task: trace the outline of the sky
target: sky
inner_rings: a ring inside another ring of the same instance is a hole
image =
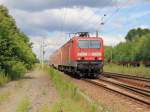
[[[104,44],[114,46],[120,42],[125,41],[125,36],[130,29],[141,27],[139,28],[150,28],[150,0],[0,0],[0,4],[2,4],[9,9],[9,13],[16,21],[17,27],[26,34],[34,44],[33,45],[33,49],[39,58],[40,56],[40,44],[43,39],[45,43],[45,49],[46,53],[45,58],[48,58],[49,55],[61,46],[70,39],[68,33],[87,31],[94,35],[96,30],[99,31],[99,35],[104,39]],[[105,23],[102,25],[101,23]]]

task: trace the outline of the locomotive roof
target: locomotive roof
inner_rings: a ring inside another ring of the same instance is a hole
[[[75,36],[71,39],[103,39],[100,37],[83,37]]]

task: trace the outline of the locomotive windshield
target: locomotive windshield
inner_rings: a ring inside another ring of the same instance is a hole
[[[96,40],[79,40],[78,45],[79,48],[100,48],[100,42]]]

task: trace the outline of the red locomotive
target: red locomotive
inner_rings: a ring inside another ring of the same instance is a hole
[[[49,64],[61,71],[65,72],[70,73],[77,77],[92,77],[94,78],[99,76],[103,71],[104,52],[103,39],[97,36],[95,37],[90,37],[88,32],[77,32],[74,37],[71,39],[59,49],[52,54],[49,59]]]

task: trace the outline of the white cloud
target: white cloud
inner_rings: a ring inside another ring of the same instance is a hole
[[[84,9],[76,8],[66,8],[64,9],[52,9],[46,10],[39,12],[34,12],[30,13],[25,11],[19,10],[11,10],[11,14],[13,15],[16,20],[19,27],[23,29],[23,31],[24,31],[30,35],[33,33],[38,35],[43,34],[47,32],[60,31],[62,30],[67,32],[82,31],[95,31],[98,26],[99,26],[95,20],[99,18],[99,22],[101,17],[101,16],[95,14],[93,10],[90,8],[82,8]]]
[[[116,18],[111,24],[112,24],[115,29],[121,29],[125,28],[125,26],[129,25],[130,23],[130,26],[132,21],[132,24],[141,24],[141,20],[137,20],[140,19],[145,16],[150,15],[150,10],[146,10],[144,11],[138,12],[136,12],[132,13],[134,12],[129,12],[128,15],[124,15],[117,17]],[[142,27],[140,28],[144,27],[147,28],[150,26],[146,25],[139,25],[134,28],[138,27]],[[144,22],[144,17],[143,20]],[[133,26],[132,27],[133,29]]]
[[[18,9],[32,11],[36,11],[55,8],[74,7],[86,7],[84,6],[91,7],[101,7],[112,6],[116,4],[116,1],[112,0],[1,0],[0,2],[5,4],[7,6],[14,9]]]
[[[150,28],[150,26],[144,24],[142,25],[138,25],[134,27],[135,29],[139,28],[143,29],[148,28]]]
[[[129,6],[140,3],[146,3],[150,2],[150,0],[116,0],[118,4],[118,6],[124,7]]]
[[[40,49],[42,42],[43,41],[45,45],[45,52],[46,50],[45,58],[47,59],[52,52],[59,48],[64,44],[70,39],[68,35],[64,32],[56,32],[52,35],[48,35],[44,37],[40,36],[35,36],[37,37],[33,36],[30,36],[31,40],[32,43],[33,41],[33,50],[37,55],[40,59],[40,51],[41,53]]]
[[[138,26],[143,29],[148,28],[150,28],[150,26],[146,25],[140,25],[142,26]]]
[[[100,36],[102,37],[104,41],[104,45],[114,46],[121,42],[124,42],[125,40],[124,36],[120,35],[113,35],[107,34],[109,35],[104,35]]]
[[[130,15],[127,19],[130,21],[140,18],[147,15],[150,15],[150,10],[146,10],[148,11],[138,12],[134,14],[130,14]]]
[[[118,6],[122,5],[120,6],[131,5],[136,3],[145,2],[150,2],[150,0],[0,0],[1,5],[2,4],[4,4],[8,7],[12,9],[17,9],[32,11],[39,11],[49,9],[54,9],[68,7],[68,8],[79,7],[91,7],[96,8],[109,7],[118,5]]]

